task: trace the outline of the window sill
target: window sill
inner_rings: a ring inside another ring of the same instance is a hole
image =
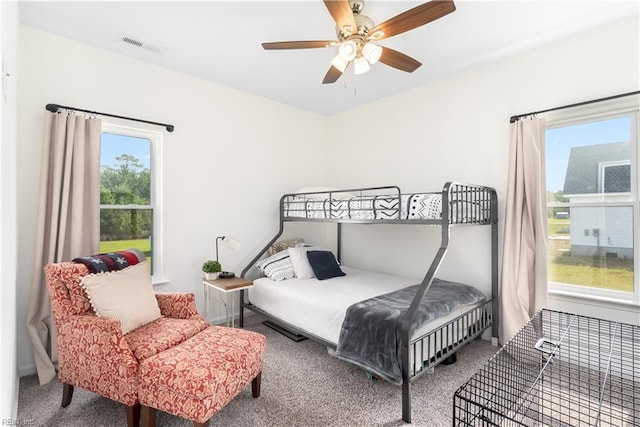
[[[599,303],[611,307],[616,307],[632,309],[636,309],[640,307],[640,301],[637,295],[630,295],[626,298],[622,298],[580,293],[574,291],[555,289],[549,289],[548,293],[550,297],[559,297],[564,298],[578,302],[584,302]]]
[[[169,283],[170,280],[166,278],[160,278],[152,277],[152,285],[154,286],[163,285]]]

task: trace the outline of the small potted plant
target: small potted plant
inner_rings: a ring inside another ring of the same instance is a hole
[[[221,265],[218,261],[210,260],[206,260],[202,266],[202,270],[205,274],[205,278],[208,280],[213,280],[218,278],[219,273],[221,270]]]

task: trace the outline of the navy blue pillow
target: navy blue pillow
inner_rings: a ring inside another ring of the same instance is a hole
[[[322,280],[347,275],[340,268],[333,253],[329,251],[322,251],[314,250],[312,251],[307,251],[307,258],[315,275],[318,280]]]

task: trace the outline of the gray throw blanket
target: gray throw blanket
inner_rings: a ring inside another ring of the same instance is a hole
[[[401,358],[401,322],[420,285],[414,285],[386,294],[374,297],[354,304],[349,307],[342,325],[336,352],[336,357],[355,364],[372,373],[376,374],[390,382],[398,385],[402,383]],[[447,314],[460,306],[473,304],[486,300],[485,296],[478,290],[467,285],[434,279],[414,317],[414,321],[411,327],[411,334],[429,321],[436,319]]]

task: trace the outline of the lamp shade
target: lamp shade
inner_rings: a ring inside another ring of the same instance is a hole
[[[338,51],[340,56],[346,61],[350,61],[354,59],[357,53],[357,47],[356,43],[352,40],[348,40],[340,44]]]
[[[360,56],[354,60],[354,74],[359,75],[359,74],[363,74],[370,70],[370,66],[366,58],[362,56]]]
[[[218,243],[221,239],[222,241],[224,246],[232,250],[233,250],[237,249],[240,245],[239,241],[234,238],[230,236],[218,236],[215,241],[216,257],[216,261],[219,261],[219,256]]]
[[[344,72],[349,61],[346,60],[339,54],[335,56],[331,62],[332,66],[333,66],[341,72],[343,73]]]
[[[362,54],[367,60],[371,64],[375,64],[380,59],[382,52],[382,47],[370,42],[365,44],[362,50]]]
[[[231,236],[225,236],[223,239],[223,244],[228,248],[232,250],[234,250],[240,247],[240,243],[238,240]]]

